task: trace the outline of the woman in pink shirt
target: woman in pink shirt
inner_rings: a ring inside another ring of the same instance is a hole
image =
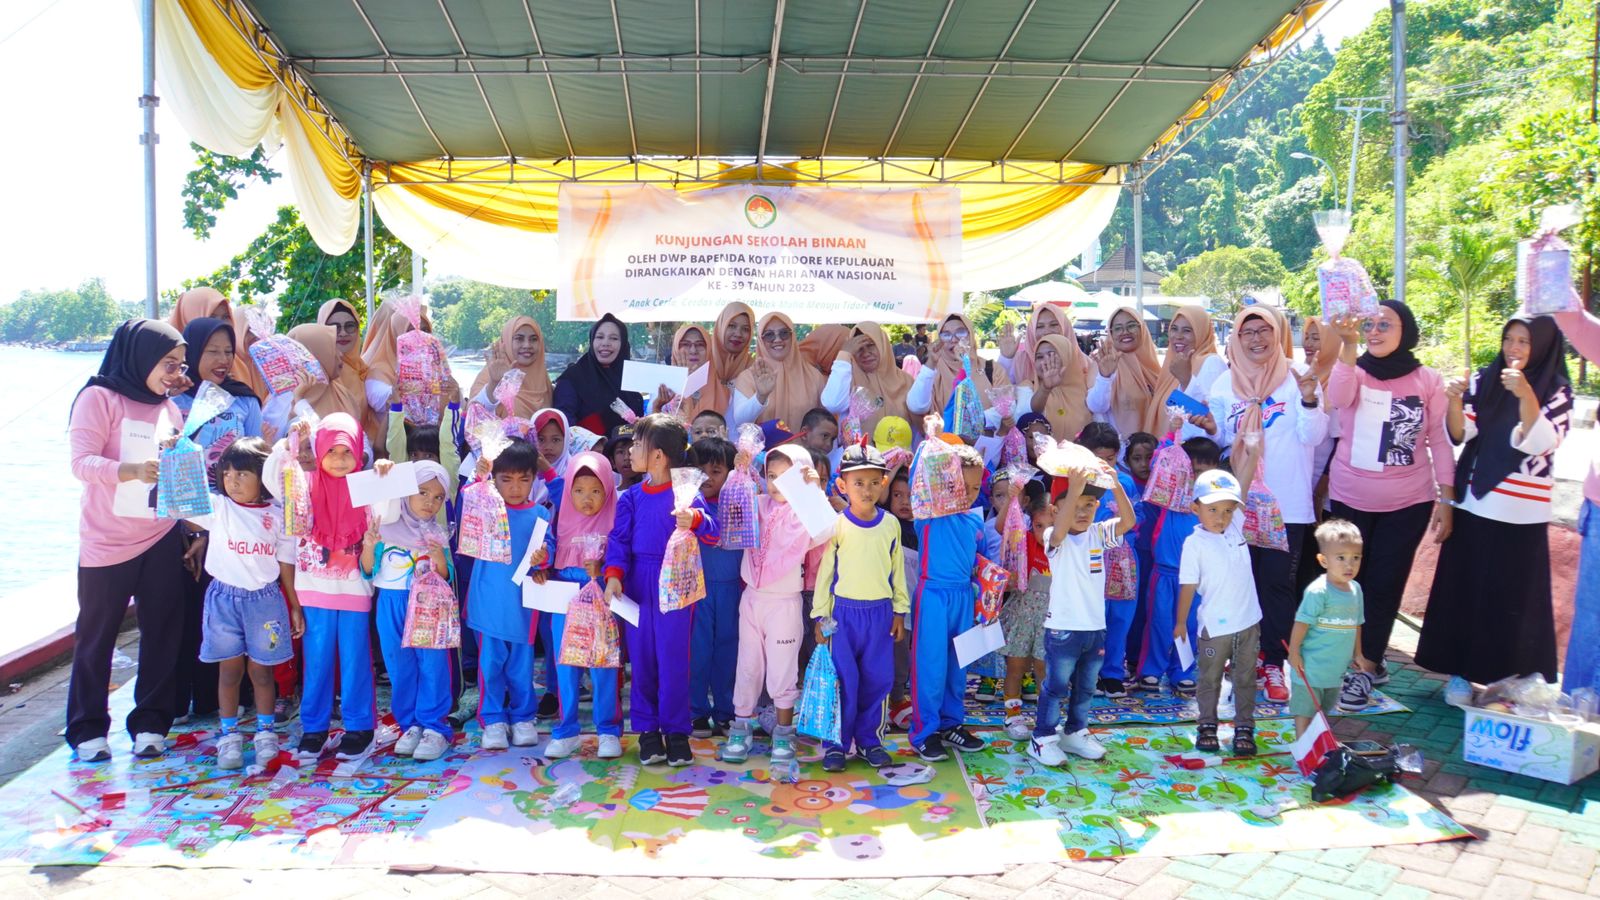
[[[182,637],[185,545],[175,520],[155,518],[154,498],[159,467],[154,446],[176,432],[183,415],[168,398],[187,389],[184,340],[169,323],[132,318],[117,328],[99,369],[74,399],[69,428],[72,472],[84,485],[80,520],[79,607],[68,704],[66,739],[83,763],[109,760],[108,686],[113,649],[131,595],[135,600],[141,638],[133,708],[126,721],[136,756],[161,756],[175,713],[176,675]],[[146,451],[123,450],[124,437],[140,439]]]
[[[1363,321],[1352,318],[1328,324],[1328,336],[1342,342],[1327,387],[1328,407],[1337,414],[1341,436],[1330,464],[1329,489],[1332,516],[1354,522],[1362,533],[1365,557],[1360,580],[1365,606],[1359,653],[1370,680],[1354,679],[1340,707],[1349,710],[1366,706],[1371,687],[1388,681],[1384,656],[1417,548],[1430,527],[1440,544],[1449,536],[1452,525],[1450,501],[1454,498],[1454,460],[1445,428],[1447,408],[1443,379],[1413,355],[1420,336],[1415,319],[1403,301],[1384,301],[1375,317]],[[1357,339],[1364,334],[1367,350],[1357,357]]]

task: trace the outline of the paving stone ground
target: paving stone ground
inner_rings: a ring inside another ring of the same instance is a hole
[[[526,897],[559,900],[644,897],[659,900],[781,900],[785,898],[996,898],[1000,897],[1235,898],[1421,898],[1425,897],[1570,898],[1600,895],[1600,775],[1568,787],[1466,764],[1459,757],[1462,715],[1442,702],[1443,679],[1409,665],[1416,634],[1398,627],[1390,664],[1402,661],[1387,689],[1414,711],[1408,713],[1337,719],[1334,728],[1341,737],[1407,742],[1422,749],[1427,759],[1423,778],[1408,785],[1480,836],[1477,840],[1391,847],[1023,865],[994,876],[834,881],[771,881],[706,877],[658,879],[490,874],[393,874],[382,871],[252,871],[50,867],[0,870],[0,898],[61,897],[183,897],[452,898]],[[30,680],[8,696],[0,684],[0,781],[7,781],[58,746],[67,675],[64,667]]]

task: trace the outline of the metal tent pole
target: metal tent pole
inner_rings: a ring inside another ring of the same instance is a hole
[[[1408,143],[1408,115],[1406,111],[1405,56],[1406,46],[1405,17],[1405,0],[1391,0],[1392,30],[1392,73],[1394,104],[1390,119],[1393,129],[1394,176],[1393,180],[1395,224],[1394,237],[1394,270],[1392,298],[1406,300],[1406,199]]]
[[[411,293],[421,296],[423,292],[423,285],[425,273],[425,259],[413,249],[412,258]]]
[[[159,101],[155,93],[155,0],[141,0],[141,19],[143,46],[143,92],[139,100],[143,113],[143,131],[140,140],[144,153],[144,177],[146,293],[146,315],[153,319],[159,316],[156,219],[156,145],[159,139],[155,129],[155,110]]]
[[[364,207],[363,212],[365,293],[366,319],[370,322],[374,313],[375,283],[374,284],[372,193],[371,166],[370,161],[364,163],[362,177]]]
[[[1144,287],[1142,275],[1143,236],[1142,229],[1142,201],[1144,189],[1144,177],[1136,168],[1133,186],[1132,210],[1133,214],[1133,271],[1135,283],[1135,295],[1137,312],[1140,326],[1145,327]]]

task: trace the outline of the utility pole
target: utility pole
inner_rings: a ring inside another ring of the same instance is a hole
[[[1380,98],[1343,98],[1335,104],[1336,111],[1351,114],[1353,121],[1353,135],[1346,196],[1345,209],[1347,215],[1352,214],[1357,173],[1363,120],[1369,113],[1382,112],[1387,108]]]
[[[1391,295],[1393,299],[1406,300],[1406,206],[1407,164],[1409,153],[1408,117],[1406,109],[1405,59],[1406,43],[1405,0],[1391,0],[1393,110],[1390,116],[1393,133],[1394,174],[1393,179],[1395,228],[1394,233],[1394,271]]]

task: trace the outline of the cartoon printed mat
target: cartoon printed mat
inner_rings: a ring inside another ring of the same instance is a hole
[[[1194,730],[1180,727],[1093,729],[1109,753],[1097,763],[1073,758],[1065,768],[1043,768],[1002,735],[992,736],[987,750],[964,757],[969,784],[989,826],[1003,835],[1008,861],[1103,858],[1137,855],[1174,856],[1424,843],[1471,837],[1469,832],[1421,798],[1399,786],[1374,787],[1349,800],[1312,804],[1310,782],[1299,775],[1288,749],[1292,739],[1292,720],[1257,720],[1259,757],[1226,760],[1220,766],[1191,770],[1171,764],[1162,757],[1192,751]],[[1222,727],[1224,747],[1231,739],[1231,728]]]
[[[1160,692],[1129,691],[1126,697],[1115,699],[1098,697],[1094,699],[1090,714],[1091,724],[1102,726],[1133,725],[1160,725],[1196,722],[1198,709],[1195,699],[1181,697],[1164,687]],[[966,720],[968,725],[979,727],[999,727],[1004,725],[1005,709],[1003,700],[983,701],[974,697],[980,678],[969,675],[966,699]],[[1408,711],[1406,706],[1379,691],[1374,691],[1371,704],[1359,713],[1340,713],[1336,715],[1372,715]],[[1276,718],[1289,715],[1287,703],[1276,703],[1268,700],[1263,690],[1257,690],[1256,715],[1257,719]],[[1024,712],[1032,716],[1036,705],[1031,701],[1024,701]],[[1231,705],[1231,691],[1225,687],[1222,706]]]
[[[481,755],[463,767],[417,828],[408,859],[444,868],[539,873],[604,873],[617,875],[815,878],[888,877],[995,873],[1003,870],[992,831],[985,829],[956,761],[927,766],[902,750],[894,766],[876,771],[855,760],[844,773],[823,773],[815,753],[803,747],[800,780],[789,784],[772,778],[761,755],[740,766],[716,761],[713,740],[694,740],[695,764],[680,769],[638,767],[630,734],[621,760],[595,760],[592,737],[579,756],[549,763],[528,752]]]

